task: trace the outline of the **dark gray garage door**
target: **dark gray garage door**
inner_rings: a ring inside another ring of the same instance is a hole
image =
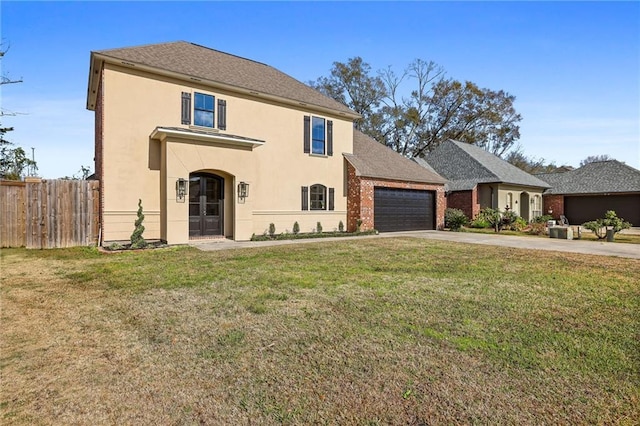
[[[571,224],[578,224],[604,217],[607,210],[614,210],[619,218],[620,216],[635,226],[640,226],[640,195],[610,195],[608,196],[565,196],[564,202],[565,215]]]
[[[374,187],[374,228],[382,232],[416,230],[430,230],[435,229],[435,199],[434,192],[429,191]]]

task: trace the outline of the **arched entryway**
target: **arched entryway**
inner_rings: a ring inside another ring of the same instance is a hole
[[[523,192],[520,196],[520,215],[524,220],[528,222],[531,220],[530,215],[530,197],[529,193],[525,192]]]
[[[192,173],[189,177],[189,238],[224,235],[224,178],[215,174],[203,173]]]

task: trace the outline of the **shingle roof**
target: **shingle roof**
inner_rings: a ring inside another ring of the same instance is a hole
[[[345,153],[343,155],[354,167],[358,176],[404,181],[439,184],[444,184],[446,180],[434,172],[426,169],[375,140],[359,131],[354,130],[353,154]]]
[[[184,41],[139,46],[96,51],[92,53],[102,56],[184,75],[190,77],[216,82],[235,87],[257,92],[256,94],[266,94],[294,101],[326,108],[353,116],[358,115],[344,105],[326,96],[282,72],[268,65]]]
[[[548,184],[505,161],[493,154],[477,146],[452,140],[448,140],[439,146],[427,156],[426,161],[437,173],[448,179],[448,190],[469,190],[479,183],[502,183],[532,187],[549,188]]]
[[[640,192],[640,171],[616,160],[608,160],[610,161],[593,162],[571,171],[560,173],[541,174],[536,176],[550,184],[551,188],[544,192],[547,194],[584,194]]]

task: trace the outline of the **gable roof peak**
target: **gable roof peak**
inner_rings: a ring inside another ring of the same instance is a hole
[[[353,153],[342,153],[347,160],[356,170],[357,175],[372,178],[376,178],[402,181],[409,182],[417,182],[444,185],[447,181],[435,172],[423,167],[410,159],[403,156],[384,144],[378,142],[374,139],[358,130],[353,129]]]
[[[481,147],[451,139],[449,139],[438,146],[426,157],[426,161],[440,174],[445,177],[451,182],[456,181],[464,181],[467,186],[469,182],[484,183],[501,183],[543,188],[550,187],[547,183],[520,169]]]
[[[99,76],[98,72],[105,61],[126,67],[136,68],[155,74],[163,75],[182,80],[195,81],[215,88],[237,92],[243,94],[307,109],[324,114],[340,116],[350,120],[357,119],[360,115],[341,103],[323,94],[298,80],[271,66],[260,62],[224,52],[194,43],[183,41],[170,42],[95,51],[91,51],[91,65],[87,101],[87,108],[93,110]]]

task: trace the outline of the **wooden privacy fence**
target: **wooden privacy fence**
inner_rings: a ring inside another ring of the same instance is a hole
[[[0,185],[0,247],[57,248],[97,245],[99,228],[99,181],[67,180],[42,180],[21,182],[1,180]]]

